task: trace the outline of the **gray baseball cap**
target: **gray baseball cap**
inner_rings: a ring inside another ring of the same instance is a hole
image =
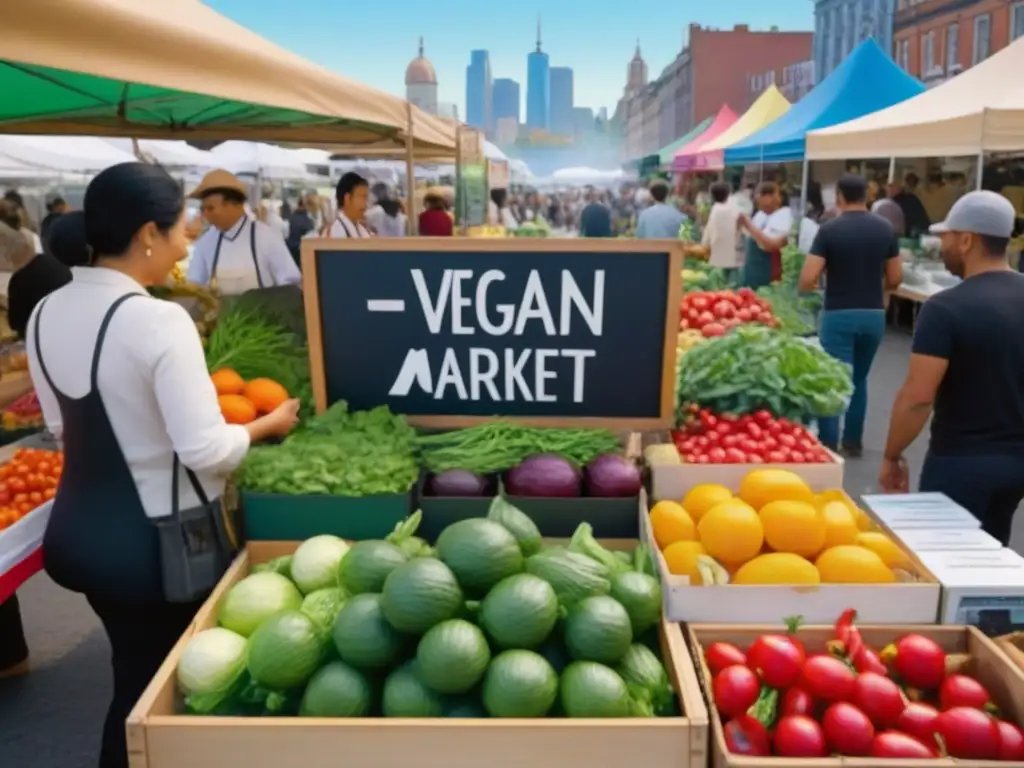
[[[1014,227],[1016,214],[1013,206],[1004,196],[991,191],[981,190],[967,193],[961,197],[954,203],[943,222],[933,224],[930,228],[930,233],[939,234],[947,232],[962,232],[1000,238],[1011,238]]]

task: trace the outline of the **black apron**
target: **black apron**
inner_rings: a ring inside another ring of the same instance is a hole
[[[146,514],[133,477],[113,429],[98,387],[98,370],[104,341],[112,318],[123,302],[142,295],[131,293],[117,299],[105,314],[98,332],[91,364],[89,393],[80,398],[70,398],[56,387],[43,360],[40,342],[41,317],[48,299],[44,299],[36,315],[35,342],[40,369],[58,401],[63,425],[64,467],[43,541],[44,566],[49,576],[65,589],[86,594],[90,599],[123,603],[151,604],[164,601],[159,531]],[[176,511],[178,476],[174,473],[172,511]],[[199,487],[197,478],[187,469],[193,488]]]

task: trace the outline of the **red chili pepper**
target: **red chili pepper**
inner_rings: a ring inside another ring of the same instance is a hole
[[[840,616],[835,626],[836,639],[842,644],[844,653],[854,664],[865,647],[859,632],[854,623],[856,619],[857,612],[853,609],[847,609]]]

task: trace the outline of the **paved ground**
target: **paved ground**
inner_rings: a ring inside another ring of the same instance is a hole
[[[83,600],[56,587],[40,574],[19,592],[33,658],[34,672],[20,680],[0,681],[0,765],[4,768],[93,768],[101,725],[110,692],[108,648],[96,620]],[[869,417],[865,438],[867,449],[862,460],[847,463],[846,489],[855,496],[874,489],[893,396],[902,381],[909,351],[909,334],[891,331],[880,350],[871,378]],[[919,440],[908,454],[914,477],[919,473],[924,451],[924,440]],[[1016,527],[1014,540],[1018,551],[1024,551],[1024,524]]]

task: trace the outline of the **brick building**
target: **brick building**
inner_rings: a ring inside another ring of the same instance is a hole
[[[652,83],[625,96],[619,107],[625,128],[626,159],[634,159],[651,154],[687,133],[704,119],[717,113],[724,103],[741,113],[749,102],[749,76],[753,73],[775,72],[781,84],[786,67],[812,59],[813,32],[784,32],[774,28],[768,31],[751,31],[747,25],[736,25],[730,30],[709,29],[692,23],[689,28],[687,45]]]
[[[906,71],[933,86],[987,58],[1024,34],[1024,0],[898,0],[894,21],[893,59]]]

